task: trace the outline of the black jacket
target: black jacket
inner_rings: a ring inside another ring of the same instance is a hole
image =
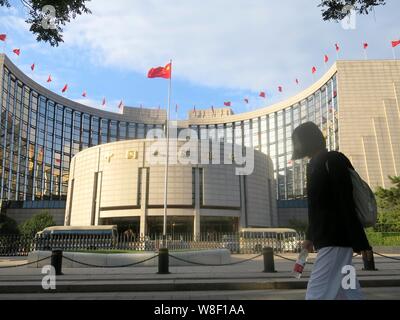
[[[316,250],[326,247],[334,246],[343,247],[351,247],[356,252],[371,249],[366,236],[364,229],[357,216],[353,199],[353,190],[351,178],[348,168],[354,169],[348,158],[343,154],[339,152],[329,152],[326,150],[319,153],[311,159],[307,167],[307,183],[308,205],[309,227],[307,233],[307,239],[312,241]],[[328,162],[329,173],[325,165]]]

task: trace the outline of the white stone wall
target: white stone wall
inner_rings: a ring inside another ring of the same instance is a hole
[[[148,216],[163,216],[165,167],[162,163],[151,165],[146,159],[146,152],[151,144],[148,140],[133,140],[121,142],[111,143],[91,148],[81,152],[75,156],[71,164],[70,181],[66,212],[67,216],[66,223],[74,226],[83,225],[98,224],[102,218],[117,218],[139,216],[143,217]],[[269,203],[270,197],[274,201],[275,189],[269,190],[268,185],[268,179],[273,179],[272,168],[268,167],[268,158],[263,153],[255,152],[255,170],[253,174],[247,177],[247,190],[244,189],[243,177],[235,175],[235,166],[231,164],[212,164],[206,165],[174,164],[169,167],[168,195],[169,215],[186,216],[200,216],[204,216],[239,217],[243,220],[244,198],[247,197],[247,218],[250,225],[255,226],[272,226],[276,214],[276,204]],[[203,195],[203,204],[196,203],[195,199],[200,199],[200,191]],[[201,177],[200,168],[203,172],[201,184],[200,178],[193,180],[193,176]],[[97,186],[95,182],[95,175],[98,171]],[[194,196],[195,190],[199,193]]]
[[[230,165],[215,165],[213,166],[206,166],[203,170],[203,206],[235,207],[240,207],[240,191],[239,176],[235,176],[235,168]]]

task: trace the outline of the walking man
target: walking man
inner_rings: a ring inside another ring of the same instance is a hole
[[[314,249],[318,252],[308,284],[306,296],[306,300],[358,300],[363,299],[358,280],[356,280],[356,288],[344,289],[342,285],[343,276],[342,271],[345,266],[352,265],[353,252],[359,253],[365,250],[371,250],[363,227],[357,216],[353,199],[353,188],[349,168],[354,169],[350,161],[344,154],[334,151],[328,153],[325,138],[315,123],[307,122],[296,128],[292,134],[293,150],[292,160],[297,160],[305,158],[311,159],[307,165],[307,188],[309,225],[303,247],[311,253]]]

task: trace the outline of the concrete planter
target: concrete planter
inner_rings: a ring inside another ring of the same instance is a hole
[[[63,268],[89,268],[93,266],[84,265],[86,264],[105,267],[109,267],[113,266],[117,267],[136,263],[151,258],[157,254],[153,252],[149,252],[130,254],[104,254],[73,252],[64,252],[63,256],[76,261],[76,263],[64,258],[63,261]],[[184,252],[169,252],[172,256],[189,261],[204,264],[216,265],[230,263],[231,261],[230,251],[226,249],[215,249],[213,250],[190,251]],[[45,258],[52,255],[50,251],[35,251],[28,254],[28,262],[34,262]],[[148,261],[132,266],[133,267],[158,267],[158,258],[155,258]],[[195,265],[182,261],[169,257],[169,266],[193,266]],[[40,268],[51,263],[51,258],[30,265],[31,268]],[[77,262],[79,262],[85,263],[83,264]]]

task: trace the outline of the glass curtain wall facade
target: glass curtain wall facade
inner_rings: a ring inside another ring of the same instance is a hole
[[[32,89],[15,77],[8,69],[4,66],[1,97],[0,132],[0,199],[13,201],[66,200],[71,158],[80,151],[96,145],[120,140],[144,138],[148,130],[156,127],[162,129],[162,125],[149,125],[101,118],[97,116],[74,110],[68,106],[58,104]]]
[[[148,124],[104,118],[89,112],[96,109],[87,108],[87,112],[77,111],[67,105],[61,105],[42,95],[21,81],[4,66],[1,95],[0,132],[0,198],[4,200],[16,201],[65,200],[67,194],[70,164],[71,158],[80,151],[90,147],[105,143],[129,139],[143,139],[150,129],[164,127],[159,124]],[[304,122],[313,121],[320,127],[326,137],[329,150],[339,150],[338,139],[338,111],[336,74],[327,83],[307,98],[285,109],[265,114],[255,118],[210,125],[190,125],[201,139],[216,139],[256,149],[270,156],[273,164],[277,188],[276,193],[277,200],[287,200],[302,199],[306,197],[305,173],[306,161],[291,163],[290,159],[292,154],[291,135],[295,127]]]
[[[317,124],[326,137],[328,150],[339,151],[338,122],[337,84],[335,75],[320,89],[302,101],[282,110],[255,118],[215,125],[190,125],[192,129],[199,133],[200,139],[226,139],[227,142],[253,148],[269,155],[273,163],[275,180],[277,185],[276,200],[286,200],[305,199],[306,195],[306,160],[291,162],[292,148],[291,136],[294,129],[301,124],[310,121]],[[217,136],[209,134],[209,129],[217,129]]]

